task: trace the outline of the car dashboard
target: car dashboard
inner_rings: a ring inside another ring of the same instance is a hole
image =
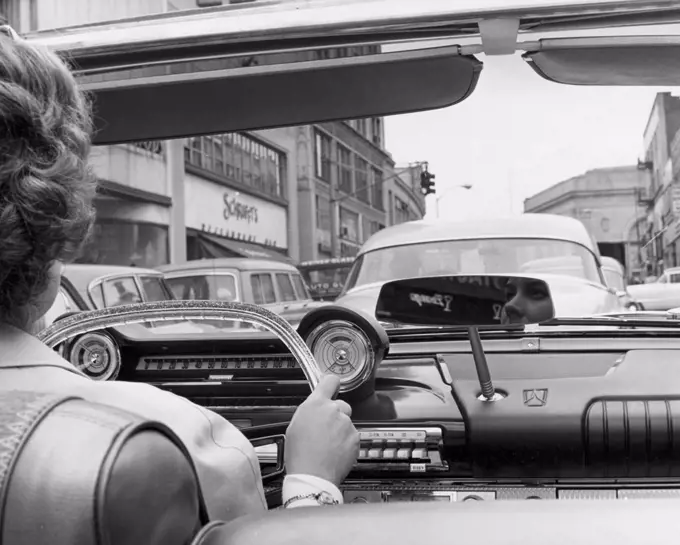
[[[594,344],[574,337],[569,345],[527,338],[516,339],[523,351],[510,349],[507,339],[491,339],[484,342],[489,369],[500,398],[495,402],[483,401],[469,342],[462,340],[444,342],[409,339],[402,333],[390,338],[390,350],[378,364],[372,393],[350,401],[361,444],[358,461],[341,488],[346,503],[453,502],[519,499],[620,499],[680,496],[680,381],[676,371],[680,342],[665,343],[665,349],[648,349],[643,340],[622,342],[613,338]],[[189,399],[224,416],[240,429],[276,425],[282,434],[297,407],[310,394],[310,387],[298,362],[284,343],[264,332],[234,333],[208,341],[194,336],[171,338],[132,338],[111,327],[108,331],[108,349],[94,332],[75,339],[63,355],[77,364],[85,350],[93,350],[98,341],[111,357],[121,359],[116,379],[149,383]],[[281,481],[265,485],[271,506],[280,504]]]

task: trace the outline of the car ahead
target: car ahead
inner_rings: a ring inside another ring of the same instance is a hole
[[[371,237],[360,250],[342,294],[335,302],[373,314],[378,295],[384,282],[404,278],[450,274],[479,274],[483,273],[545,275],[551,286],[560,316],[580,316],[622,311],[623,307],[614,291],[606,283],[597,246],[583,224],[573,218],[547,214],[525,214],[514,217],[461,222],[441,220],[423,220],[410,222],[383,229]]]
[[[67,313],[99,309],[134,303],[172,300],[174,297],[162,274],[156,270],[144,268],[112,265],[92,264],[66,264],[63,271],[60,290],[51,308],[36,327],[40,329],[49,326],[59,317]]]
[[[354,257],[344,257],[340,258],[334,258],[301,262],[298,267],[309,287],[309,290],[313,299],[325,301],[333,301],[339,296],[345,283],[351,267],[354,262]]]
[[[622,264],[617,260],[611,257],[602,256],[602,264],[603,270],[608,286],[615,289],[624,309],[634,311],[643,310],[643,307],[633,299],[629,292],[629,287],[626,281],[625,270]]]
[[[124,380],[153,382],[214,410],[241,426],[254,442],[284,434],[293,414],[323,372],[339,375],[362,441],[358,459],[341,490],[347,505],[324,509],[283,509],[213,524],[193,542],[282,545],[295,542],[331,545],[415,542],[475,544],[481,540],[538,545],[549,539],[561,545],[627,545],[676,539],[680,466],[677,462],[680,321],[665,319],[583,317],[514,329],[420,328],[385,331],[368,316],[328,306],[315,309],[297,332],[283,328],[276,337],[258,332],[190,336],[146,330],[138,337],[116,335],[122,350],[102,352],[118,363]],[[483,66],[476,56],[483,52],[527,63],[526,74],[547,90],[567,91],[568,85],[604,85],[610,95],[617,85],[676,85],[678,40],[664,33],[662,23],[678,21],[677,5],[656,0],[562,3],[534,2],[511,6],[504,2],[476,2],[368,0],[348,11],[346,2],[255,2],[41,33],[34,38],[72,59],[97,108],[95,144],[106,145],[154,139],[159,140],[432,110],[459,103],[474,93]],[[80,331],[51,331],[53,348],[67,335],[75,335],[69,356],[78,363],[93,344],[106,349],[106,337],[81,316]],[[557,255],[582,255],[589,282],[598,285],[597,254],[587,242],[564,240],[555,233]],[[38,511],[46,502],[40,497],[10,520],[49,540]],[[410,47],[355,56],[335,54],[334,49],[383,42]],[[187,301],[166,302],[168,316],[191,309],[191,316],[207,316],[208,305]],[[313,200],[312,160],[298,170],[299,191]],[[267,480],[270,505],[280,506],[282,479]],[[522,110],[519,122],[534,127],[546,108]],[[79,475],[55,463],[49,476],[72,482]],[[80,522],[92,529],[97,507],[79,497],[87,506]],[[194,487],[170,506],[197,504]],[[488,138],[478,143],[496,164],[508,157],[494,154]],[[63,536],[73,520],[46,517]],[[507,79],[491,92],[494,107],[499,94],[516,86]],[[238,309],[215,301],[210,316]],[[545,225],[525,235],[528,239],[552,234]],[[549,106],[565,110],[561,94]],[[319,167],[335,166],[334,158],[320,159]],[[579,285],[581,276],[555,275]],[[524,255],[525,262],[557,256]],[[147,317],[152,313],[144,303],[136,312]],[[452,45],[435,48],[433,37]],[[130,498],[130,509],[146,512]],[[504,501],[512,499],[545,499],[550,501]],[[414,137],[427,138],[428,126]],[[457,146],[444,142],[451,155]],[[310,52],[298,63],[294,55]],[[436,292],[427,299],[437,306]]]
[[[628,285],[628,291],[642,309],[651,311],[658,310],[668,310],[672,308],[680,307],[680,267],[666,269],[656,280],[642,284]]]
[[[181,264],[164,265],[158,268],[164,275],[165,281],[176,298],[187,300],[211,300],[231,302],[242,302],[260,305],[283,317],[292,324],[296,326],[307,312],[325,303],[313,301],[298,269],[292,265],[274,260],[247,258],[214,258],[189,261]]]

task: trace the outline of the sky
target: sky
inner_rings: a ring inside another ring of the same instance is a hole
[[[422,113],[388,117],[385,122],[386,146],[398,164],[427,160],[436,182],[437,195],[427,197],[428,217],[435,217],[435,199],[439,198],[440,214],[459,219],[478,217],[482,213],[491,216],[522,214],[524,199],[559,182],[595,168],[635,164],[642,155],[642,139],[656,93],[662,91],[679,92],[675,89],[648,87],[591,87],[556,84],[540,78],[518,54],[511,56],[476,56],[484,65],[476,90],[463,102],[445,109]],[[472,184],[470,191],[460,188],[460,184]]]

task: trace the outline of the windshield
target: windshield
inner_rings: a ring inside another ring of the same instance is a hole
[[[543,273],[567,275],[597,283],[602,282],[595,257],[590,251],[578,244],[564,241],[540,239],[508,239],[479,239],[432,242],[391,247],[372,251],[361,256],[355,264],[346,286],[346,291],[368,284],[406,278],[450,274],[474,274]]]
[[[373,2],[364,22],[359,0],[351,13],[335,7],[316,11],[322,0],[296,2],[170,0],[166,2],[116,2],[116,10],[51,10],[40,4],[30,22],[31,32],[100,22],[112,51],[130,46],[126,23],[104,22],[103,18],[146,17],[168,10],[158,20],[173,23],[174,15],[185,13],[175,28],[145,21],[140,32],[165,52],[152,65],[106,67],[120,57],[106,52],[78,78],[96,95],[102,86],[126,90],[125,99],[105,101],[118,116],[110,121],[98,110],[96,137],[89,159],[100,182],[93,233],[77,262],[154,269],[206,260],[242,260],[250,272],[219,275],[202,274],[168,278],[169,289],[176,298],[243,302],[288,310],[304,300],[331,301],[361,287],[407,277],[453,273],[546,274],[587,281],[593,303],[568,310],[581,316],[617,311],[622,299],[598,289],[602,285],[622,290],[636,279],[640,284],[680,267],[680,218],[673,203],[673,182],[680,171],[680,94],[675,87],[653,83],[655,65],[626,70],[646,49],[629,46],[622,53],[592,57],[613,66],[591,66],[586,58],[559,57],[582,51],[582,41],[609,35],[614,42],[627,35],[666,35],[654,25],[568,30],[555,23],[540,35],[530,23],[522,23],[518,47],[503,54],[486,55],[474,23],[462,30],[454,14],[432,15],[426,32],[410,32],[417,16],[380,35],[384,42],[359,40],[356,30],[392,16],[385,2]],[[375,234],[421,222],[479,223],[498,225],[498,232],[445,232],[447,240],[365,251],[365,245]],[[599,253],[620,262],[626,279],[598,268],[596,256],[560,230],[511,230],[503,221],[525,215],[549,215],[578,224],[579,240],[593,239]],[[127,279],[88,295],[99,307],[166,298],[156,279],[137,282]],[[238,51],[198,54],[224,30],[237,42],[245,28],[257,33]],[[367,79],[408,57],[403,70],[413,89]],[[352,63],[366,67],[364,75],[315,85],[315,76]],[[235,97],[203,92],[203,80],[223,84],[233,74],[248,90]],[[438,54],[459,66],[446,82],[424,79]],[[323,23],[344,37],[342,46],[311,33],[321,12],[331,19]],[[262,37],[277,35],[270,16],[281,8],[288,38],[275,44]],[[260,89],[256,81],[271,81],[290,72],[287,88]],[[587,300],[574,294],[581,286],[565,282],[557,300]],[[160,98],[153,102],[130,78],[142,76]],[[300,275],[279,275],[271,262],[300,266]],[[421,106],[394,106],[395,115],[384,113],[411,94],[422,100]],[[183,104],[164,95],[170,87],[185,94]],[[642,77],[623,86],[612,79],[612,72],[624,77]],[[656,287],[671,290],[676,282],[675,272]],[[663,295],[658,306],[680,306],[680,302]],[[80,30],[69,30],[57,43],[68,43]],[[181,47],[167,38],[176,32],[186,40]],[[200,35],[209,23],[217,26],[209,39]],[[29,24],[9,10],[17,29]],[[459,2],[442,2],[443,10],[457,10]],[[232,116],[219,102],[238,105]],[[296,22],[308,21],[311,26],[288,28]],[[651,309],[653,301],[640,301],[641,308]],[[474,2],[465,8],[473,21]],[[364,309],[373,311],[374,299]]]

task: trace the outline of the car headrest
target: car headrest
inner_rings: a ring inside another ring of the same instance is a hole
[[[163,425],[115,408],[70,397],[29,392],[12,391],[0,393],[0,542],[15,545],[187,545],[209,521],[194,466],[181,441]]]

